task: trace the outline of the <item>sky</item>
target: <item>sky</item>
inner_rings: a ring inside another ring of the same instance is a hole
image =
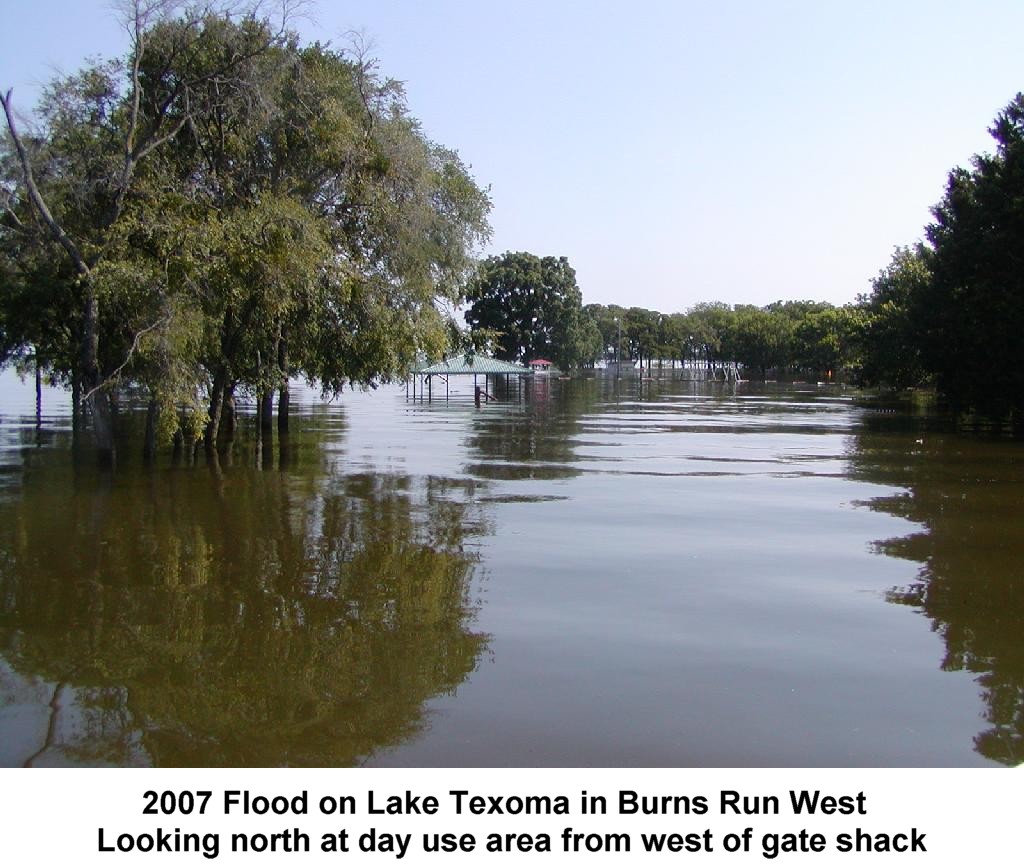
[[[320,0],[295,25],[303,37],[345,46],[352,30],[368,39],[384,75],[405,81],[410,109],[431,139],[457,150],[493,199],[491,255],[510,250],[569,257],[585,300],[680,312],[703,300],[762,305],[781,298],[852,302],[887,263],[895,247],[919,240],[943,191],[949,170],[994,147],[987,131],[997,113],[1024,87],[1020,34],[1024,31],[1024,3],[987,0],[983,3],[902,0],[847,2],[734,2],[558,0],[503,2],[447,0],[377,0],[351,3]],[[3,11],[0,88],[14,88],[16,107],[29,113],[42,85],[58,70],[73,71],[89,57],[122,55],[128,43],[108,0],[1,0]]]

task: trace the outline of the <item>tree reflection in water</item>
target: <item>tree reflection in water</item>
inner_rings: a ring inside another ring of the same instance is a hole
[[[32,727],[33,750],[17,761],[96,764],[217,765],[350,765],[380,748],[408,738],[424,724],[424,702],[456,688],[475,667],[488,638],[472,631],[471,581],[478,558],[465,544],[467,534],[485,531],[462,481],[394,475],[339,476],[267,473],[237,468],[219,477],[198,468],[119,474],[105,482],[59,478],[75,471],[68,466],[27,471],[23,486],[0,505],[0,656],[0,692],[28,691],[31,710],[16,724]]]
[[[1019,443],[985,440],[921,428],[909,432],[904,421],[879,417],[858,437],[853,459],[855,470],[863,478],[905,488],[903,493],[870,501],[869,507],[919,523],[923,529],[906,537],[877,541],[880,552],[921,563],[918,582],[890,591],[889,601],[914,607],[926,616],[945,643],[944,670],[976,672],[988,727],[975,737],[975,749],[988,758],[1008,765],[1024,762],[1024,536],[1020,532],[1024,509],[1024,470]]]

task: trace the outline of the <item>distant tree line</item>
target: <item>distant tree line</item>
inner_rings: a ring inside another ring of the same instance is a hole
[[[951,171],[943,200],[933,208],[934,221],[925,228],[925,241],[896,249],[891,260],[854,303],[839,307],[821,301],[780,301],[761,307],[714,302],[698,304],[684,312],[667,313],[635,307],[595,304],[583,306],[569,262],[512,252],[486,261],[469,295],[474,304],[466,317],[472,329],[485,328],[493,346],[504,358],[524,360],[531,352],[544,351],[567,366],[593,366],[601,360],[630,359],[641,365],[700,365],[712,370],[736,362],[756,376],[835,378],[869,386],[893,388],[933,387],[954,411],[1011,423],[1020,430],[1024,413],[1024,95],[1019,94],[996,118],[990,131],[996,143],[996,153],[974,156],[971,168]],[[553,268],[561,275],[557,280],[539,275]]]
[[[242,390],[258,399],[265,429],[277,394],[279,426],[287,428],[289,378],[303,377],[332,394],[350,383],[370,384],[404,375],[418,354],[439,355],[447,344],[446,309],[460,301],[479,246],[488,236],[489,201],[453,151],[429,141],[407,109],[401,84],[383,76],[358,47],[343,52],[318,43],[304,45],[288,27],[287,1],[278,22],[232,4],[183,7],[171,0],[129,4],[126,22],[132,45],[125,60],[100,60],[51,84],[40,101],[36,126],[23,128],[9,91],[2,98],[8,133],[0,144],[0,361],[33,365],[73,391],[74,409],[88,408],[100,452],[113,455],[115,408],[129,388],[149,405],[145,451],[170,438],[201,438],[210,449],[233,435],[235,398]]]
[[[631,359],[645,367],[681,364],[713,370],[736,362],[765,379],[769,372],[785,376],[832,376],[854,364],[857,352],[856,335],[860,315],[854,307],[837,308],[827,302],[779,301],[762,308],[748,305],[731,306],[721,302],[699,303],[685,312],[667,314],[637,307],[625,308],[614,305],[587,305],[583,310],[596,323],[601,339],[587,361],[591,365],[599,359]]]
[[[837,308],[825,302],[777,302],[764,308],[713,303],[701,303],[684,313],[667,314],[637,307],[591,304],[584,306],[574,272],[565,257],[540,257],[526,252],[511,252],[484,260],[467,290],[468,309],[465,318],[476,346],[506,360],[525,362],[542,355],[564,368],[592,367],[604,360],[630,360],[646,367],[682,364],[716,370],[727,364],[739,363],[765,377],[770,372],[829,376],[853,364],[858,350],[857,329],[862,317],[854,307]]]

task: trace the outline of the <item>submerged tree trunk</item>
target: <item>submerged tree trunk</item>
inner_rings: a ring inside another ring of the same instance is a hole
[[[72,425],[73,433],[77,434],[79,430],[81,421],[81,381],[76,367],[72,374]]]
[[[221,420],[217,440],[218,445],[222,447],[229,445],[234,441],[236,431],[237,417],[235,394],[235,383],[224,385],[224,396],[221,411]]]
[[[148,463],[153,461],[156,457],[157,445],[157,424],[159,412],[159,405],[155,399],[152,397],[148,404],[143,449],[143,460]]]
[[[290,400],[288,376],[288,365],[287,344],[284,338],[278,340],[278,366],[280,370],[281,378],[278,406],[278,431],[281,436],[289,431],[289,420]]]
[[[227,371],[225,365],[220,365],[215,373],[211,390],[210,401],[209,417],[204,434],[204,446],[209,451],[215,448],[217,441],[227,381]]]
[[[262,437],[266,443],[272,443],[273,415],[273,390],[269,388],[260,393],[258,410],[260,431]]]
[[[184,454],[185,442],[185,438],[180,427],[174,434],[172,440],[172,465],[176,466],[180,465]]]
[[[37,353],[34,360],[35,362],[35,387],[36,409],[36,421],[37,425],[41,425],[42,409],[42,377],[40,364]]]
[[[77,458],[81,444],[81,397],[82,393],[80,376],[76,365],[72,370],[72,379],[71,383],[72,393],[72,452]]]
[[[260,448],[257,463],[265,470],[273,465],[273,392],[272,388],[266,388],[259,396],[258,402],[259,430],[259,438]]]
[[[95,440],[101,457],[106,460],[113,461],[115,457],[113,422],[109,396],[102,387],[103,383],[98,361],[99,337],[98,333],[99,303],[92,281],[87,279],[85,283],[86,294],[81,352],[82,384],[86,390],[88,405],[92,416]]]

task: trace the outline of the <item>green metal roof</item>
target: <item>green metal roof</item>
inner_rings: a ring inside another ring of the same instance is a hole
[[[495,359],[479,354],[462,354],[425,367],[414,368],[411,373],[425,375],[520,374],[531,374],[530,368]]]

